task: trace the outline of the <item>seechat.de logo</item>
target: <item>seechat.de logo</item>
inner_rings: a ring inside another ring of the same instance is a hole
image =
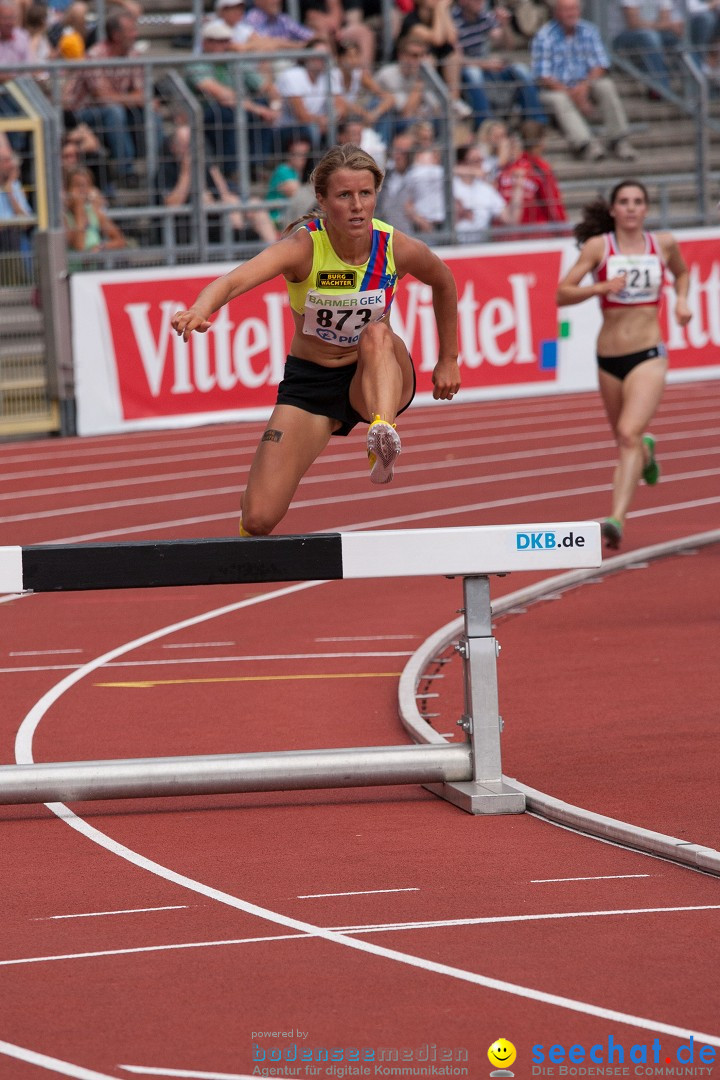
[[[516,550],[542,550],[547,551],[572,548],[581,548],[585,546],[585,536],[571,531],[567,533],[559,533],[555,531],[540,531],[536,532],[517,532],[516,537]]]

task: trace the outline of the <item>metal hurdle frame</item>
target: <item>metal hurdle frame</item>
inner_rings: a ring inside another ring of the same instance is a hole
[[[493,635],[489,575],[524,571],[546,571],[598,567],[602,560],[599,522],[580,522],[281,536],[259,538],[0,547],[0,594],[218,584],[442,575],[463,578],[464,630],[457,647],[464,665],[464,712],[458,722],[467,736],[462,744],[407,745],[281,752],[0,766],[0,804],[57,802],[405,784],[420,784],[472,814],[522,813],[525,808],[525,794],[502,779],[496,658],[500,649]]]

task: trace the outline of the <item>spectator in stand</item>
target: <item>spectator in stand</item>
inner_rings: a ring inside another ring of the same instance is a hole
[[[413,138],[409,130],[394,136],[390,148],[390,157],[378,203],[378,217],[405,233],[412,233],[412,225],[405,211],[405,180],[413,160],[414,144]]]
[[[677,55],[683,45],[684,29],[682,20],[677,18],[673,0],[610,0],[608,7],[608,35],[614,50],[623,53],[665,90],[670,90],[670,75],[668,60]]]
[[[514,45],[509,12],[502,6],[492,6],[489,0],[458,0],[453,12],[462,66],[462,79],[465,95],[471,106],[476,128],[485,120],[493,116],[495,110],[493,102],[510,95],[505,109],[518,105],[524,119],[533,119],[543,123],[547,120],[538,90],[527,68],[521,64],[509,62],[501,55],[492,51],[497,48],[512,49]]]
[[[61,14],[51,24],[48,31],[48,37],[58,59],[71,60],[81,59],[85,55],[92,29],[88,17],[88,4],[83,0],[73,0]]]
[[[445,180],[445,171],[441,163],[441,156],[438,148],[420,150],[415,153],[413,162],[406,174],[403,192],[405,200],[404,211],[414,233],[429,233],[442,229],[446,223],[447,215]]]
[[[239,197],[234,193],[217,165],[211,165],[207,168],[202,200],[206,207],[238,206],[227,214],[233,231],[233,239],[237,241],[251,241],[259,239],[269,243],[277,239],[277,231],[267,212],[260,208],[241,211]],[[163,155],[156,181],[158,200],[164,205],[170,207],[187,206],[190,202],[192,187],[192,144],[190,127],[180,122],[166,142],[167,154]],[[175,237],[178,243],[187,243],[191,241],[192,229],[190,215],[176,217]],[[208,215],[208,233],[211,242],[218,242],[223,236],[223,214]]]
[[[86,67],[81,61],[79,73],[69,76],[63,91],[63,107],[74,115],[75,121],[87,123],[107,145],[118,182],[127,187],[138,187],[140,182],[134,167],[135,160],[143,155],[145,146],[144,85],[142,68],[138,66]],[[135,45],[138,35],[137,17],[117,7],[109,12],[105,27],[106,38],[92,46],[85,55],[88,61],[129,59],[140,55]],[[162,125],[160,116],[156,113],[155,137],[158,145],[162,143]]]
[[[363,64],[369,68],[375,63],[376,41],[374,32],[364,21],[351,17],[340,0],[299,0],[303,24],[313,30],[315,36],[328,40],[336,51],[342,46],[352,43],[356,45],[361,55]]]
[[[312,29],[304,26],[282,11],[282,0],[254,0],[253,6],[246,16],[245,21],[255,32],[264,37],[274,39],[276,50],[287,50],[301,48],[316,37]]]
[[[127,245],[127,239],[121,230],[107,215],[102,195],[94,185],[92,174],[85,167],[77,167],[68,171],[64,179],[64,218],[68,248],[73,252],[87,254],[110,250],[124,249]],[[76,266],[84,264],[76,259],[70,262]]]
[[[434,120],[439,116],[438,102],[427,86],[422,76],[421,67],[428,59],[428,50],[424,42],[418,39],[412,34],[400,40],[397,47],[397,61],[385,64],[376,72],[376,80],[381,89],[393,95],[394,105],[392,114],[394,134],[403,131],[419,118]]]
[[[203,26],[202,35],[203,57],[188,66],[185,78],[203,104],[206,146],[209,159],[220,167],[221,171],[232,180],[236,179],[239,167],[236,134],[236,119],[237,99],[232,68],[227,61],[215,58],[227,52],[233,33],[224,21],[215,20]],[[248,117],[251,157],[252,163],[264,162],[273,156],[275,147],[273,128],[280,111],[268,104],[265,94],[269,87],[261,74],[245,69],[243,73],[248,94],[242,103]]]
[[[588,122],[593,113],[593,103],[598,105],[610,149],[620,161],[633,161],[637,155],[628,138],[628,123],[626,113],[615,84],[608,73],[610,62],[602,42],[599,30],[594,24],[581,18],[580,0],[554,0],[553,18],[539,30],[532,42],[532,72],[542,88],[542,99],[552,113],[575,155],[589,161],[597,161],[605,156],[605,148],[593,135]]]
[[[513,153],[513,141],[506,124],[502,121],[493,119],[488,119],[481,124],[476,133],[475,142],[483,152],[485,176],[488,181],[495,183],[501,170],[517,155]]]
[[[216,0],[215,11],[218,19],[224,22],[230,29],[232,35],[226,50],[240,53],[249,52],[271,52],[278,48],[277,39],[260,33],[247,21],[245,0]]]
[[[24,18],[24,26],[29,36],[29,48],[33,63],[45,63],[49,60],[54,58],[54,50],[48,36],[48,7],[43,3],[36,2],[31,4],[26,10]],[[47,73],[36,73],[35,78],[46,82],[48,77]]]
[[[30,231],[33,225],[33,213],[20,182],[20,161],[4,133],[0,132],[0,219],[18,221],[16,225],[6,225],[0,228],[0,278],[3,283],[14,283],[16,275],[4,272],[11,269],[6,257],[11,254],[29,256],[31,249]],[[26,218],[28,223],[23,223]]]
[[[330,47],[323,39],[312,39],[306,43],[305,49],[319,55],[308,56],[301,62],[281,72],[277,79],[277,88],[283,100],[282,110],[280,118],[282,145],[299,136],[308,138],[314,148],[327,147],[334,122],[342,118],[346,110],[340,72],[333,62]]]
[[[365,126],[361,118],[349,112],[339,123],[337,129],[337,141],[339,145],[350,144],[359,147],[375,160],[380,169],[384,171],[387,157],[387,147],[378,134],[373,128]]]
[[[364,65],[360,49],[355,42],[350,41],[338,47],[338,64],[342,81],[342,94],[348,110],[361,119],[366,127],[374,128],[387,146],[391,138],[392,130],[391,113],[394,106],[393,96],[379,85],[369,67]]]
[[[521,38],[523,47],[531,40],[540,28],[550,17],[550,4],[545,0],[505,0],[505,5],[510,11],[512,28]]]
[[[301,138],[295,138],[288,144],[284,160],[278,164],[270,177],[266,194],[267,200],[284,200],[288,202],[298,196],[303,185],[307,186],[310,197],[314,204],[314,193],[307,183],[311,149],[311,141]],[[283,229],[287,223],[285,208],[270,210],[270,216],[277,229]]]
[[[713,80],[720,80],[720,67],[717,47],[720,40],[720,0],[684,0],[687,6],[689,39],[694,48],[695,57],[705,74]]]
[[[29,34],[20,25],[20,10],[17,0],[0,0],[0,68],[5,69],[0,71],[0,83],[5,83],[14,78],[17,73],[6,69],[11,65],[19,63],[32,63]],[[0,115],[4,114],[0,106]]]
[[[413,10],[406,14],[401,25],[400,38],[411,34],[417,40],[423,41],[448,87],[456,117],[465,118],[471,114],[471,108],[461,97],[461,59],[458,47],[458,33],[451,11],[454,0],[416,0]]]
[[[0,116],[16,116],[20,113],[16,101],[7,91],[3,84],[11,81],[17,74],[9,65],[32,62],[29,35],[20,25],[20,10],[17,0],[0,0]],[[12,145],[19,153],[24,152],[27,144],[26,136],[12,132],[9,138]]]
[[[485,178],[483,153],[477,145],[458,149],[458,159],[454,171],[452,189],[455,208],[456,231],[460,242],[480,242],[487,239],[491,224],[515,225],[519,222],[522,211],[522,177],[519,173],[514,180],[510,199],[507,203],[497,189]]]
[[[61,141],[61,166],[64,175],[71,168],[83,166],[91,171],[95,185],[105,193],[112,192],[112,188],[109,182],[107,174],[107,163],[105,153],[99,139],[86,124],[81,124],[64,134]]]
[[[521,181],[522,209],[519,224],[530,225],[567,222],[567,216],[563,201],[553,169],[543,156],[547,127],[528,120],[522,127],[522,153],[501,171],[498,178],[498,190],[508,204],[515,196],[519,176]],[[542,235],[558,235],[550,230],[549,234],[533,232],[533,238]]]

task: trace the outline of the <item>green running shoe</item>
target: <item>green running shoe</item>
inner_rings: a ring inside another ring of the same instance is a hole
[[[623,531],[620,522],[615,519],[610,517],[605,519],[601,524],[601,534],[607,548],[615,550],[619,549],[621,544]]]
[[[642,472],[642,478],[647,485],[656,485],[660,477],[660,468],[655,457],[655,438],[650,434],[643,435],[643,443],[648,448],[649,454],[649,459]]]

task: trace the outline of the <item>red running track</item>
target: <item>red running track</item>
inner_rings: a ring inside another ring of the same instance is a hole
[[[0,950],[0,1077],[242,1077],[267,1067],[273,1049],[337,1047],[343,1062],[285,1063],[288,1076],[340,1076],[352,1047],[367,1049],[366,1075],[489,1075],[488,1046],[502,1035],[517,1047],[516,1077],[529,1077],[541,1046],[577,1047],[625,1075],[661,1075],[693,1032],[694,1070],[720,1045],[716,983],[720,885],[712,877],[560,829],[530,816],[472,818],[416,787],[1,809],[4,944]],[[397,744],[405,739],[397,717],[397,680],[411,653],[460,607],[459,581],[386,581],[28,596],[0,602],[2,761],[147,756],[308,747]],[[717,672],[710,643],[717,635],[718,551],[715,547],[622,573],[500,621],[504,772],[553,795],[643,826],[716,846]],[[359,528],[442,526],[600,517],[607,510],[614,451],[594,394],[412,410],[402,422],[403,452],[393,486],[376,492],[368,485],[360,437],[335,441],[304,482],[283,528],[290,533]],[[0,496],[0,544],[233,535],[238,495],[261,427],[235,425],[179,432],[6,445]],[[654,428],[664,469],[660,486],[640,489],[628,528],[627,549],[715,529],[719,486],[720,386],[709,383],[670,387]],[[453,672],[441,685],[438,725],[453,731],[458,680]],[[493,596],[511,593],[539,575],[492,579]]]

